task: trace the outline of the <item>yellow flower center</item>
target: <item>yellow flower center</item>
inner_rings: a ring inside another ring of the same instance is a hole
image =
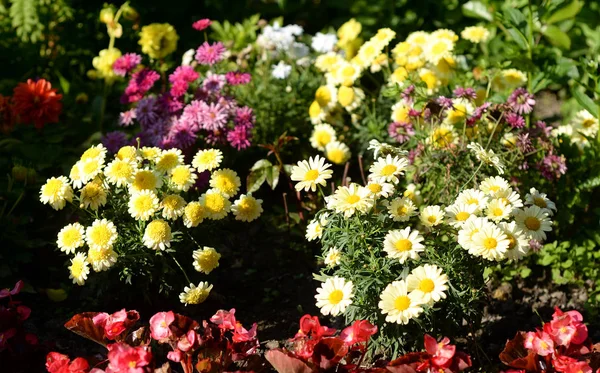
[[[256,207],[256,203],[253,199],[247,198],[243,198],[238,205],[239,210],[243,213],[247,213],[253,211]]]
[[[188,219],[194,224],[198,222],[203,219],[205,211],[202,205],[196,202],[194,203],[195,202],[188,204],[185,209],[185,214]]]
[[[118,161],[111,167],[111,171],[113,175],[117,178],[122,179],[130,177],[133,171],[133,168],[130,163],[123,161]]]
[[[497,246],[497,240],[494,238],[490,238],[492,237],[484,239],[483,244],[484,247],[488,250],[492,250],[496,248]]]
[[[451,144],[454,138],[453,134],[452,134],[451,130],[444,128],[440,128],[435,130],[432,136],[432,137],[434,144],[438,147],[445,147]]]
[[[493,185],[489,187],[489,190],[495,193],[499,191],[500,190],[500,186],[498,185]]]
[[[219,194],[213,193],[211,194],[207,194],[205,198],[205,205],[207,209],[211,212],[221,212],[225,207],[225,201],[224,197]]]
[[[149,223],[146,229],[146,232],[151,239],[156,242],[162,242],[167,241],[170,235],[171,231],[169,225],[165,222],[160,220],[156,220]]]
[[[177,209],[177,208],[181,207],[181,200],[177,197],[179,196],[172,195],[168,195],[170,196],[166,196],[163,200],[163,206],[168,209],[173,210]]]
[[[97,262],[108,259],[110,257],[109,252],[110,254],[110,250],[106,249],[90,249],[88,252],[88,260],[91,262]]]
[[[312,169],[308,171],[307,171],[304,178],[305,181],[315,181],[319,176],[319,171],[317,170]]]
[[[370,191],[375,194],[378,193],[380,193],[382,190],[383,189],[381,185],[376,183],[372,183],[367,186]]]
[[[406,252],[411,250],[412,248],[412,243],[410,240],[406,239],[400,239],[395,243],[395,247],[398,251],[402,252]]]
[[[105,247],[109,244],[112,237],[112,232],[106,225],[100,225],[92,228],[89,237],[94,244],[101,247]]]
[[[64,231],[62,235],[62,240],[65,246],[73,246],[79,242],[82,238],[81,234],[80,233],[77,229],[73,228],[72,227],[71,229]]]
[[[58,179],[56,179],[48,181],[44,188],[44,195],[53,197],[57,197],[60,193],[63,187],[63,181],[62,181]]]
[[[390,176],[394,174],[397,170],[397,168],[395,165],[391,164],[384,166],[381,170],[381,175],[386,176]]]
[[[187,303],[192,304],[199,304],[205,301],[209,294],[209,292],[208,291],[201,288],[196,288],[191,290],[186,294],[185,299]]]
[[[326,145],[330,142],[332,137],[330,133],[326,131],[322,130],[315,133],[315,138],[317,143],[322,147]]]
[[[136,360],[133,360],[129,362],[128,365],[130,368],[134,368],[138,365],[137,364]]]
[[[455,219],[458,221],[465,221],[470,217],[470,213],[462,211],[457,214],[456,213]]]
[[[135,189],[140,190],[151,190],[155,188],[156,184],[156,177],[151,171],[143,170],[136,173],[134,180],[132,184]]]
[[[317,101],[313,101],[309,108],[309,114],[310,118],[317,118],[320,114],[321,112],[321,108],[318,102]]]
[[[72,263],[71,270],[73,277],[77,278],[81,276],[83,272],[84,268],[84,263],[81,261],[77,260]]]
[[[351,78],[355,74],[356,70],[353,66],[349,65],[350,66],[345,66],[341,71],[341,75],[345,78]]]
[[[93,199],[97,197],[103,192],[103,188],[99,184],[93,183],[88,183],[83,189],[81,194],[82,198]]]
[[[121,160],[128,159],[135,159],[135,158],[137,151],[135,147],[131,146],[125,146],[120,149],[117,154],[117,158]]]
[[[161,171],[166,171],[170,170],[175,167],[179,164],[179,158],[177,154],[171,153],[165,153],[156,164],[156,168]]]
[[[511,250],[515,248],[516,244],[516,240],[514,236],[506,234],[509,242],[508,246],[508,250]]]
[[[331,100],[331,93],[328,87],[324,86],[320,86],[315,93],[315,98],[317,102],[318,102],[320,106],[324,106],[328,105]]]
[[[448,48],[446,43],[440,41],[440,42],[435,43],[431,50],[432,54],[437,55],[442,54],[446,52]]]
[[[407,310],[410,306],[411,302],[409,297],[405,295],[401,295],[396,298],[394,302],[394,307],[396,310],[401,312]]]
[[[476,198],[472,197],[467,200],[467,204],[479,204],[479,200]]]
[[[200,163],[205,164],[212,164],[214,161],[215,163],[216,158],[215,154],[211,152],[205,152],[200,154],[199,158],[198,158]]]
[[[541,223],[539,219],[535,217],[527,217],[524,221],[525,225],[529,230],[536,231],[540,229]]]
[[[139,212],[145,212],[153,208],[153,199],[150,195],[140,194],[134,201],[134,205],[135,209]]]
[[[351,194],[353,195],[349,195],[346,199],[346,203],[350,204],[354,204],[358,202],[361,198],[357,195],[355,194]]]
[[[86,174],[91,174],[95,172],[99,169],[100,165],[99,160],[97,159],[91,159],[93,160],[86,161],[83,166],[83,173]]]
[[[344,162],[345,158],[345,152],[338,148],[334,148],[336,149],[330,149],[327,153],[327,158],[332,162],[336,164],[340,164]]]
[[[190,181],[191,173],[191,171],[186,167],[178,167],[173,170],[173,171],[171,175],[171,181],[175,184],[179,186],[183,186]]]
[[[344,295],[342,291],[338,289],[337,289],[333,291],[332,291],[329,296],[329,302],[332,304],[336,305],[342,301],[344,296]]]
[[[419,290],[425,293],[429,293],[433,291],[435,287],[435,285],[433,281],[431,279],[427,278],[422,280],[421,280],[419,284]]]
[[[82,155],[80,159],[80,160],[85,161],[98,157],[101,153],[101,150],[98,148],[94,147],[94,148],[87,149]]]
[[[431,215],[427,218],[427,221],[432,224],[436,222],[437,220],[437,218],[435,216]]]
[[[341,86],[338,90],[338,101],[341,105],[345,107],[351,104],[354,100],[355,92],[354,94],[354,89],[351,87]]]
[[[501,208],[497,207],[495,208],[494,208],[492,212],[494,216],[499,217],[503,215],[504,213],[504,212]]]
[[[214,179],[216,188],[220,190],[222,192],[229,195],[235,193],[236,189],[236,184],[234,180],[228,176],[223,174],[218,174]]]
[[[205,271],[209,272],[216,268],[218,265],[219,257],[214,252],[210,251],[204,251],[199,257],[198,255],[197,261],[198,265]]]
[[[547,208],[547,204],[544,199],[540,197],[537,197],[533,199],[535,205],[541,208]]]
[[[397,212],[398,215],[402,216],[407,214],[409,209],[408,208],[406,205],[403,205],[399,207],[396,212]]]
[[[582,122],[582,126],[585,128],[589,128],[595,125],[596,121],[593,119],[586,119]]]

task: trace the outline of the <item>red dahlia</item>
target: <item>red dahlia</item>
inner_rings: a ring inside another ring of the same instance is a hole
[[[61,104],[62,95],[57,93],[57,89],[52,89],[51,83],[43,79],[36,81],[30,79],[25,83],[20,83],[14,88],[13,97],[14,107],[15,113],[19,116],[20,122],[27,123],[34,123],[36,128],[41,128],[48,123],[57,123],[62,109],[62,102]]]

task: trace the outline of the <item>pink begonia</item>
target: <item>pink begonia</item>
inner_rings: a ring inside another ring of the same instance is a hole
[[[167,339],[172,336],[172,333],[169,326],[172,324],[175,319],[175,314],[171,311],[166,312],[160,312],[151,317],[150,322],[150,330],[152,338],[159,341]]]

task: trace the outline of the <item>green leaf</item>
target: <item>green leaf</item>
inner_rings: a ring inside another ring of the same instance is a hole
[[[599,113],[599,109],[597,104],[589,97],[583,92],[578,89],[574,89],[573,88],[572,93],[574,97],[580,105],[590,113],[596,117],[598,117]]]
[[[549,17],[546,22],[550,24],[562,21],[571,18],[575,17],[581,10],[584,4],[584,1],[575,0],[569,4],[557,10],[553,13]]]
[[[507,7],[503,9],[506,15],[506,16],[512,25],[517,26],[519,26],[527,22],[526,19],[525,15],[519,10],[515,8],[509,7]]]
[[[269,185],[273,190],[277,187],[279,179],[280,173],[280,167],[277,165],[275,165],[270,168],[266,169],[266,180]]]
[[[520,275],[522,278],[526,278],[529,277],[532,271],[530,268],[526,267],[525,267],[520,270]]]
[[[573,265],[573,261],[570,259],[566,261],[561,264],[562,267],[565,268],[569,268]]]
[[[520,31],[515,28],[509,28],[507,31],[511,37],[519,47],[523,50],[527,50],[528,48],[528,43],[526,38]]]
[[[66,95],[69,93],[70,89],[70,83],[57,69],[56,73],[59,78],[59,82],[62,90],[65,95]]]
[[[485,20],[490,22],[493,21],[493,15],[483,3],[479,1],[469,1],[462,5],[462,10],[463,14],[467,17],[475,18]]]
[[[548,25],[550,26],[545,27],[542,32],[549,42],[553,45],[566,50],[569,50],[571,46],[571,40],[568,35],[556,26],[552,25]]]
[[[273,166],[272,164],[269,160],[265,159],[262,159],[258,161],[252,166],[251,171],[254,171],[265,168],[269,168]]]
[[[265,168],[260,169],[252,172],[248,175],[246,184],[248,193],[252,193],[258,190],[265,181],[267,176],[267,172]]]

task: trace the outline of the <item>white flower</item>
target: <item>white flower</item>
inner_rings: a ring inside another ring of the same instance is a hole
[[[448,276],[442,273],[442,269],[434,265],[426,264],[424,266],[420,266],[412,270],[411,274],[406,277],[407,290],[414,293],[420,297],[422,302],[426,304],[432,304],[446,298],[445,291],[449,290],[447,284],[448,280]]]
[[[399,182],[398,176],[402,175],[409,163],[407,159],[396,156],[392,157],[389,153],[386,158],[378,158],[376,162],[371,166],[369,170],[371,173],[369,176],[370,179],[382,182],[391,182],[395,184]]]
[[[413,293],[414,292],[409,293],[407,289],[407,285],[405,281],[394,281],[386,287],[380,296],[380,301],[378,305],[384,315],[386,315],[386,321],[404,325],[408,323],[411,319],[416,318],[423,312],[423,308],[421,306],[423,303],[419,294]]]
[[[156,250],[164,250],[170,246],[172,237],[171,229],[168,223],[161,219],[156,219],[149,223],[146,227],[143,237],[143,242],[145,246],[151,249]]]
[[[514,214],[516,223],[524,232],[527,235],[532,239],[539,241],[546,240],[546,232],[552,231],[552,222],[549,218],[547,209],[542,209],[535,205],[515,210]]]
[[[193,282],[188,286],[185,287],[183,292],[179,296],[180,302],[185,304],[186,306],[189,304],[199,304],[205,301],[213,287],[213,285],[210,285],[206,282],[200,282],[197,287]]]
[[[371,193],[374,198],[381,197],[386,198],[393,194],[395,189],[394,185],[390,183],[373,181],[372,180],[365,186]]]
[[[511,206],[506,204],[502,199],[492,199],[489,203],[487,207],[486,214],[487,218],[495,222],[498,222],[509,218],[512,211]]]
[[[81,224],[77,223],[73,223],[66,226],[62,228],[58,234],[57,239],[57,245],[61,251],[67,254],[75,253],[76,249],[84,245],[85,241],[85,229]]]
[[[271,74],[274,78],[282,80],[287,78],[290,74],[292,69],[292,66],[287,64],[282,61],[281,60],[278,64],[272,67],[272,74]]]
[[[336,212],[343,213],[346,218],[350,217],[356,212],[367,213],[373,206],[374,202],[370,190],[357,184],[353,183],[348,187],[340,186],[330,198],[327,204],[327,208],[335,210]]]
[[[307,225],[306,234],[305,236],[308,241],[312,241],[316,239],[320,239],[322,236],[323,230],[322,232],[323,227],[317,219],[314,219]]]
[[[71,266],[68,267],[70,272],[69,278],[72,279],[74,284],[83,285],[87,279],[88,275],[90,271],[86,258],[85,254],[81,253],[77,253],[71,260]]]
[[[443,222],[444,213],[441,208],[442,207],[435,205],[431,205],[433,206],[428,206],[424,208],[420,215],[420,222],[427,227],[433,227],[438,225]]]
[[[336,276],[327,279],[317,291],[315,297],[317,301],[316,306],[320,308],[322,314],[326,316],[329,315],[336,316],[344,312],[348,306],[352,303],[353,291],[354,290],[352,282]]]
[[[117,253],[111,248],[106,248],[102,249],[96,248],[89,248],[87,256],[87,262],[91,264],[94,271],[99,272],[107,270],[114,265],[117,261]]]
[[[316,52],[323,53],[327,53],[333,51],[334,48],[338,40],[337,35],[329,33],[325,34],[318,32],[312,38],[311,46]]]
[[[461,228],[464,224],[471,216],[475,216],[477,209],[478,208],[476,204],[467,204],[458,202],[446,208],[446,215],[448,218],[448,224],[456,228]]]
[[[296,42],[294,42],[290,47],[287,52],[288,56],[293,59],[299,61],[296,63],[303,61],[306,56],[310,53],[309,47],[302,43]]]
[[[340,264],[341,262],[341,252],[339,249],[333,248],[328,251],[328,252],[324,260],[325,265],[332,267]]]
[[[332,177],[333,171],[328,169],[331,165],[325,162],[325,158],[318,156],[310,157],[308,161],[305,160],[298,162],[297,166],[292,166],[291,180],[298,181],[295,187],[297,191],[305,190],[303,191],[316,191],[317,185],[326,186],[326,180]]]
[[[489,197],[483,192],[479,190],[473,189],[468,189],[461,192],[458,196],[455,203],[461,203],[470,205],[474,205],[477,209],[473,212],[477,213],[484,210],[487,206],[488,200],[489,202]]]
[[[504,232],[494,224],[490,222],[484,224],[478,232],[472,236],[473,249],[476,254],[477,255],[489,260],[494,260],[498,261],[504,258],[504,255],[509,245],[509,240]]]
[[[182,61],[181,65],[184,66],[190,66],[194,58],[196,51],[195,49],[189,49],[184,53],[182,57]]]
[[[504,165],[497,155],[495,154],[493,150],[485,150],[479,143],[472,142],[466,147],[473,152],[478,160],[486,164],[495,168],[499,174],[504,174]]]
[[[468,251],[472,255],[479,255],[475,244],[473,240],[474,236],[485,226],[490,222],[487,218],[482,218],[474,216],[470,216],[464,223],[458,233],[458,242],[462,248]]]
[[[509,183],[501,177],[497,176],[495,177],[489,177],[483,180],[480,185],[480,190],[486,194],[495,197],[499,193],[505,192],[510,189]]]
[[[385,237],[383,250],[387,253],[390,258],[398,259],[402,265],[407,259],[419,259],[419,253],[424,251],[425,246],[421,243],[424,239],[418,230],[411,230],[410,226],[400,230],[395,230],[389,231]]]
[[[403,197],[405,198],[394,198],[388,206],[388,214],[392,217],[394,221],[398,221],[402,222],[407,221],[413,216],[416,215],[416,207],[410,198]]]
[[[334,129],[331,125],[327,124],[318,124],[314,126],[313,131],[310,138],[311,146],[321,151],[324,151],[327,144],[336,140],[336,133]]]
[[[549,216],[552,216],[557,209],[555,203],[548,199],[546,193],[541,193],[535,188],[531,188],[529,192],[525,197],[526,201],[524,202],[528,205],[534,205],[540,207],[538,208],[546,209]]]
[[[527,255],[530,249],[529,240],[523,231],[518,226],[515,222],[505,223],[507,222],[502,222],[497,225],[506,235],[508,239],[509,243],[508,247],[505,253],[505,257],[510,260],[518,260]]]

